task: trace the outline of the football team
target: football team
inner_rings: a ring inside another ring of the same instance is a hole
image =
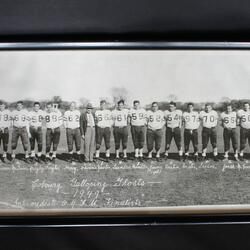
[[[214,110],[211,104],[207,103],[201,112],[194,111],[194,103],[188,103],[184,112],[176,107],[176,102],[170,102],[168,110],[164,111],[160,110],[157,102],[153,102],[149,111],[141,107],[139,100],[134,100],[132,109],[127,109],[123,100],[119,101],[115,109],[111,111],[108,107],[106,101],[102,100],[99,108],[95,112],[91,104],[87,105],[84,114],[77,108],[76,103],[72,102],[69,108],[64,114],[50,102],[46,104],[46,109],[42,110],[39,102],[34,102],[32,112],[25,109],[22,101],[17,102],[15,110],[10,111],[4,102],[0,102],[0,142],[3,148],[2,161],[6,163],[10,136],[11,132],[11,162],[15,161],[18,142],[20,136],[25,156],[25,162],[30,163],[44,161],[48,164],[51,160],[54,164],[57,157],[57,151],[61,135],[61,127],[65,126],[68,149],[68,161],[89,162],[100,159],[100,151],[103,139],[105,146],[105,159],[108,163],[110,159],[111,137],[113,132],[115,148],[115,159],[119,160],[121,156],[123,161],[127,161],[127,148],[130,129],[134,148],[134,159],[140,161],[152,159],[154,150],[156,161],[162,161],[161,150],[165,132],[165,146],[164,159],[170,159],[169,152],[173,139],[177,149],[179,161],[184,161],[191,158],[195,161],[206,159],[209,141],[213,149],[213,160],[218,161],[217,140],[218,136],[218,126],[223,126],[224,156],[225,161],[229,156],[231,142],[235,161],[244,161],[244,153],[247,141],[250,145],[250,107],[248,102],[244,103],[242,109],[235,111],[231,103],[227,104],[224,111],[220,114]],[[202,156],[199,158],[199,129],[201,125]],[[145,158],[143,152],[145,141],[147,146],[147,155]],[[41,155],[45,137],[45,156]],[[84,147],[84,158],[82,157],[81,150],[82,140]],[[240,131],[239,136],[240,146],[238,149],[238,137],[237,126]],[[193,148],[193,156],[190,155],[190,141]],[[184,144],[184,151],[182,147],[182,137]],[[74,144],[76,153],[74,158]],[[119,153],[122,146],[122,154]],[[37,153],[35,150],[37,143]]]

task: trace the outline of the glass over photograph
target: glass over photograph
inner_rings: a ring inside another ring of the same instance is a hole
[[[101,211],[107,209],[123,209],[158,208],[162,209],[230,205],[250,205],[250,68],[250,51],[194,50],[81,50],[61,51],[0,51],[0,58],[0,199],[0,212],[45,211]]]

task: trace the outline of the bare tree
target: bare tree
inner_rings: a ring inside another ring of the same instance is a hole
[[[167,101],[170,101],[168,102],[172,101],[176,102],[178,99],[178,97],[174,94],[169,94],[167,98]]]
[[[83,97],[82,97],[78,100],[80,101],[80,105],[82,108],[86,107],[86,106],[89,102],[89,100],[87,98]]]
[[[116,105],[119,100],[124,100],[126,102],[128,99],[129,91],[124,87],[114,87],[112,88],[111,89],[111,93],[113,100],[113,101]]]

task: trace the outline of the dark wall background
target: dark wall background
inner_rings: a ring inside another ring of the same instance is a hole
[[[161,39],[174,40],[247,40],[250,38],[250,3],[246,0],[132,0],[10,0],[2,0],[0,3],[0,39],[9,39],[62,39],[66,40],[71,39],[89,40],[98,39],[127,39],[131,40],[138,39],[157,40]]]
[[[246,0],[0,0],[0,41],[40,41],[49,40],[58,41],[73,40],[77,41],[94,40],[155,40],[224,41],[250,41],[250,2]],[[227,217],[170,217],[150,217],[138,219],[124,218],[106,219],[94,218],[85,220],[81,218],[70,219],[44,218],[23,219],[11,218],[6,219],[0,218],[0,249],[100,249],[130,249],[192,249],[249,249],[250,245],[249,235],[250,231],[249,216],[232,216]],[[124,223],[128,226],[118,226]]]

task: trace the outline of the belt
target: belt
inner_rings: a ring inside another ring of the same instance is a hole
[[[199,129],[189,129],[185,128],[185,130],[190,131],[195,131]]]
[[[145,125],[139,125],[141,126],[133,125],[131,126],[134,127],[145,127]]]
[[[16,129],[22,129],[27,127],[25,126],[19,127],[15,126],[12,127]]]
[[[207,128],[209,127],[204,127],[202,128],[209,129],[213,129],[217,127],[213,127]]]
[[[76,129],[80,129],[80,127],[75,127],[77,128],[67,128],[65,129],[70,129],[75,130]]]
[[[48,128],[46,129],[53,130],[58,129],[60,127],[57,127],[53,128]]]
[[[177,128],[181,128],[178,126],[173,128],[171,127],[166,126],[168,127],[166,128],[172,129],[172,130]]]
[[[128,126],[126,126],[114,126],[114,128],[124,128]]]
[[[30,128],[39,129],[37,128],[42,128],[42,126],[30,126]]]
[[[162,130],[162,128],[158,129],[147,128],[148,130],[155,131]]]
[[[107,127],[97,126],[97,128],[106,129],[104,128],[109,128],[110,129],[112,127],[106,126]]]

